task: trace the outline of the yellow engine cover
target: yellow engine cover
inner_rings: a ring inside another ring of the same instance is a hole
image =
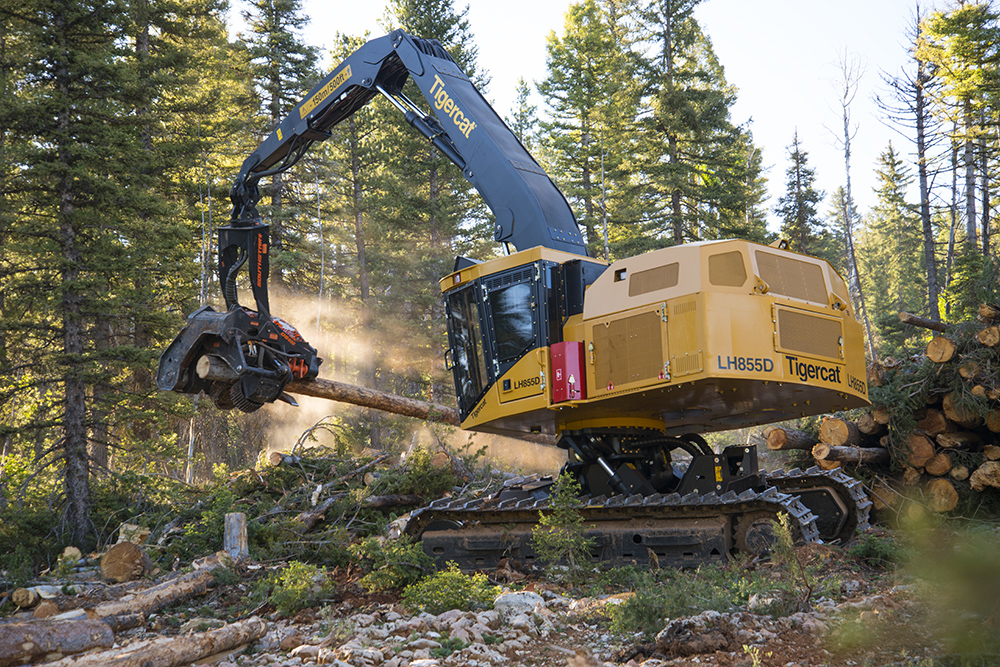
[[[852,315],[845,281],[826,261],[745,241],[719,241],[690,244],[663,249],[612,264],[587,290],[582,314],[571,317],[562,330],[562,340],[583,342],[585,351],[586,399],[554,403],[546,378],[551,377],[548,350],[543,346],[524,357],[491,387],[463,423],[463,428],[496,432],[557,432],[568,429],[623,427],[649,427],[671,434],[714,432],[868,405],[862,328]],[[488,274],[489,263],[476,268]]]

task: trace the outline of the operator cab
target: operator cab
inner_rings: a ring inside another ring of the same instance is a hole
[[[562,341],[562,329],[567,317],[583,312],[584,290],[608,267],[602,262],[543,248],[537,248],[483,263],[461,258],[456,261],[456,271],[442,280],[448,329],[450,356],[446,361],[453,372],[460,413],[463,420],[471,414],[488,390],[501,378],[507,386],[517,380],[503,377],[529,353]],[[504,386],[500,392],[512,392],[516,387]]]

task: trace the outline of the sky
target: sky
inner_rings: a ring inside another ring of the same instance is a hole
[[[834,190],[845,183],[842,113],[839,100],[843,81],[838,64],[846,57],[864,68],[851,109],[852,154],[851,177],[855,200],[863,215],[875,202],[875,164],[890,142],[908,160],[912,160],[913,142],[888,125],[873,98],[887,93],[882,73],[898,75],[907,62],[907,35],[914,14],[915,0],[705,0],[694,13],[709,38],[731,84],[739,90],[731,114],[734,124],[750,124],[757,147],[762,151],[770,196],[768,207],[772,209],[783,192],[789,147],[796,131],[817,177],[817,187],[827,195],[819,210],[826,216]],[[503,117],[509,116],[519,76],[531,83],[545,78],[546,39],[552,30],[561,36],[568,0],[468,0],[470,26],[479,50],[478,65],[492,76],[485,95]],[[385,12],[383,0],[303,0],[303,13],[312,20],[301,36],[324,51],[336,32],[377,37],[385,32],[379,23]],[[535,97],[540,114],[546,110],[543,101]],[[455,6],[461,8],[465,0],[455,0]],[[326,67],[337,65],[326,58]],[[771,227],[777,223],[772,210]],[[933,8],[932,0],[921,3]]]

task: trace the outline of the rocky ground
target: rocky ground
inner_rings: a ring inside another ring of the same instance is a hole
[[[258,564],[236,568],[243,578],[148,616],[143,626],[116,634],[116,643],[123,646],[158,636],[180,636],[207,631],[251,614],[264,619],[268,627],[263,639],[213,658],[219,667],[288,667],[313,664],[360,667],[619,665],[653,667],[668,665],[745,665],[752,666],[933,664],[919,661],[942,654],[927,628],[931,618],[910,583],[901,583],[900,576],[861,564],[842,548],[811,545],[799,548],[799,558],[821,564],[812,573],[838,584],[830,595],[809,598],[802,611],[773,615],[764,612],[770,601],[752,597],[746,605],[723,612],[707,611],[668,620],[657,634],[612,632],[612,609],[625,603],[634,592],[606,594],[551,583],[534,574],[501,591],[490,609],[475,611],[450,610],[437,615],[410,612],[396,593],[367,594],[350,572],[334,570],[335,593],[290,617],[282,617],[269,604],[247,605],[255,583],[269,568]],[[69,606],[93,604],[84,588]],[[758,576],[766,576],[773,563],[751,563]],[[775,569],[775,577],[788,575]]]

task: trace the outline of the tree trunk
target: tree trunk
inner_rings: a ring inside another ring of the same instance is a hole
[[[88,444],[87,440],[86,385],[76,366],[82,362],[86,333],[83,307],[85,299],[81,291],[81,275],[82,255],[76,228],[75,193],[72,173],[74,168],[68,145],[56,146],[64,170],[58,184],[59,208],[59,244],[63,262],[61,269],[61,291],[58,301],[62,321],[63,351],[65,355],[62,434],[61,445],[64,463],[64,484],[66,496],[66,523],[72,543],[82,548],[89,546],[88,537],[91,533]],[[66,62],[57,63],[55,77],[57,88],[62,99],[69,99],[71,81]],[[59,110],[57,121],[61,137],[70,137],[73,120],[70,109]],[[52,18],[59,40],[64,41],[67,37],[68,27],[62,11],[57,11]],[[64,54],[69,46],[63,42],[55,47]]]
[[[267,624],[256,616],[213,630],[181,636],[165,637],[138,642],[121,648],[89,654],[72,659],[66,659],[50,664],[45,667],[178,667],[192,663],[206,657],[221,653],[262,638],[267,632]]]
[[[224,541],[223,550],[232,558],[238,562],[249,558],[247,526],[246,514],[239,512],[225,514],[224,523]]]
[[[214,582],[214,570],[221,566],[220,562],[203,569],[197,570],[138,592],[126,600],[113,601],[99,604],[91,610],[98,618],[138,613],[147,614],[193,596],[204,594]]]
[[[114,634],[108,625],[99,620],[85,620],[71,621],[36,621],[0,623],[0,667],[7,667],[24,664],[31,662],[57,660],[66,655],[77,654],[97,648],[111,648],[114,644]]]
[[[926,139],[926,127],[927,107],[924,95],[924,86],[932,80],[924,61],[916,59],[917,69],[915,84],[915,105],[918,178],[920,199],[920,208],[923,237],[923,246],[927,284],[927,312],[932,320],[941,320],[938,303],[940,287],[938,278],[934,232],[931,218],[930,189],[928,182]]]
[[[965,178],[966,214],[966,242],[969,247],[975,249],[978,244],[977,229],[975,165],[974,137],[973,139],[974,124],[971,99],[965,99],[964,104],[963,120],[964,124],[964,156]]]
[[[777,451],[796,450],[811,450],[816,443],[816,438],[809,434],[803,431],[773,427],[766,433],[766,443],[769,450]]]

